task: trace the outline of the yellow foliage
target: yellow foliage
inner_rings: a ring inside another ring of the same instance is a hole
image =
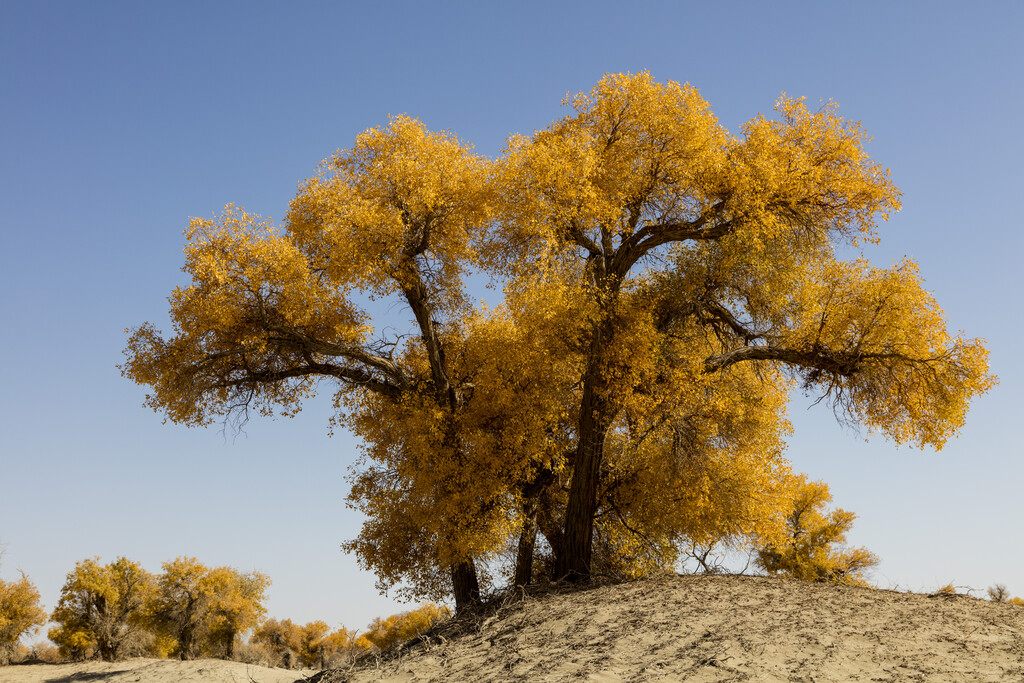
[[[371,646],[359,644],[355,633],[344,628],[332,631],[324,621],[316,621],[300,626],[287,619],[268,619],[255,629],[250,642],[265,651],[271,665],[289,668],[300,666],[310,668],[323,668],[340,665]]]
[[[1019,606],[1024,607],[1024,599],[1017,597],[1013,597],[1008,600],[1008,603]]]
[[[182,659],[192,659],[203,654],[217,654],[230,658],[238,636],[250,627],[255,626],[266,612],[262,604],[270,580],[259,572],[244,574],[232,568],[223,567],[210,569],[194,558],[181,557],[162,564],[164,572],[157,577],[157,587],[149,608],[151,621],[157,634],[176,641],[175,654]]]
[[[39,603],[40,594],[34,585],[23,572],[19,580],[9,582],[0,580],[0,664],[7,664],[15,653],[20,639],[24,634],[33,632],[47,622],[47,615]]]
[[[267,613],[262,603],[266,598],[266,591],[271,582],[267,576],[259,572],[243,573],[228,567],[220,567],[210,571],[206,578],[213,594],[209,608],[207,627],[211,644],[223,648],[223,654],[228,660],[232,657],[235,644],[242,633],[257,625]]]
[[[377,618],[369,626],[369,631],[364,634],[365,639],[379,650],[386,650],[397,644],[410,640],[424,633],[437,623],[446,619],[451,615],[447,607],[426,603],[418,609],[390,616],[384,619]]]
[[[588,575],[594,538],[610,567],[634,575],[673,563],[680,544],[755,537],[782,545],[792,479],[783,455],[786,401],[794,385],[832,401],[837,413],[898,442],[939,448],[963,426],[970,399],[993,386],[983,341],[947,331],[942,312],[910,259],[886,269],[836,257],[838,247],[878,241],[878,223],[900,207],[900,194],[884,168],[867,155],[863,127],[840,116],[834,103],[810,112],[802,99],[780,97],[773,116],[757,116],[734,135],[722,126],[696,88],[639,74],[608,74],[589,91],[567,99],[568,114],[531,136],[513,136],[499,160],[482,159],[452,133],[436,133],[404,115],[362,134],[300,186],[282,229],[229,205],[220,218],[191,222],[184,267],[192,282],[170,296],[173,333],[168,339],[147,323],[130,332],[122,374],[152,388],[145,403],[174,421],[194,426],[259,413],[293,415],[325,378],[334,383],[338,423],[354,431],[366,445],[348,502],[368,517],[361,534],[344,546],[377,574],[382,590],[404,582],[411,597],[442,599],[458,581],[457,601],[496,576],[512,574],[500,558],[514,546],[527,564],[538,527],[559,560],[558,575]],[[361,307],[367,298],[401,304],[415,321],[412,335],[391,335]],[[468,288],[475,273],[504,283],[504,302],[489,309]]]
[[[271,665],[289,668],[297,666],[299,655],[303,648],[303,629],[288,619],[278,620],[271,618],[262,623],[254,632],[250,642],[261,646],[271,656]]]
[[[822,482],[810,482],[801,474],[791,500],[786,529],[787,538],[783,542],[764,544],[758,549],[757,564],[771,574],[781,574],[802,580],[860,585],[867,585],[863,572],[878,564],[879,559],[865,548],[846,548],[842,546],[855,518],[853,513],[838,509],[826,514],[825,507],[832,499],[827,485]]]
[[[130,655],[141,654],[147,602],[153,598],[154,578],[137,563],[121,557],[106,565],[100,564],[99,558],[81,560],[68,575],[51,618],[58,626],[50,630],[48,638],[60,646],[61,655],[74,659],[83,659],[94,653],[108,661],[115,661]]]

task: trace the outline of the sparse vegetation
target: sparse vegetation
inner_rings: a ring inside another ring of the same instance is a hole
[[[1004,584],[999,584],[997,583],[987,589],[987,594],[990,600],[994,602],[1004,603],[1009,601],[1011,597],[1007,588]]]

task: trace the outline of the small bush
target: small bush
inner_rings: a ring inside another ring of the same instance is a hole
[[[239,643],[235,645],[232,660],[251,665],[256,665],[270,667],[275,665],[271,662],[272,657],[264,645],[248,643]]]
[[[40,643],[30,647],[28,655],[28,661],[50,664],[58,664],[64,661],[61,655],[58,647],[50,643]]]
[[[991,601],[1001,603],[1009,602],[1010,596],[1006,586],[1002,584],[996,584],[986,590]]]

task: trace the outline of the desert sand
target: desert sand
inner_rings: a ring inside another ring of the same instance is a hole
[[[384,681],[589,681],[599,683],[654,681],[803,681],[942,681],[1024,681],[1024,607],[998,604],[962,595],[925,595],[856,587],[842,587],[772,578],[729,576],[668,576],[572,593],[530,597],[519,605],[508,605],[460,637],[446,638],[442,628],[428,644],[417,645],[396,661],[364,663],[362,669],[320,676],[320,683]]]
[[[208,683],[290,683],[310,677],[315,672],[272,668],[215,659],[203,659],[185,662],[169,660],[136,658],[112,663],[95,661],[75,664],[35,664],[0,667],[0,683],[71,683],[101,681],[120,683],[136,682],[175,683],[179,681],[200,681]]]
[[[669,575],[653,579],[568,592],[543,590],[497,605],[472,619],[445,622],[417,644],[406,646],[392,659],[366,658],[347,670],[299,672],[211,660],[187,663],[142,659],[118,664],[36,665],[0,668],[0,682],[65,683],[80,681],[188,681],[280,683],[309,680],[316,683],[362,683],[372,681],[591,681],[595,683],[655,681],[753,681],[757,682],[894,681],[937,682],[1024,681],[1024,607],[994,603],[963,595],[929,595],[865,588],[835,586],[764,577]]]

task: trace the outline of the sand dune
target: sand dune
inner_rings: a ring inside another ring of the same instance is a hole
[[[883,681],[1024,681],[1024,608],[961,596],[934,596],[862,588],[840,587],[769,578],[718,576],[672,576],[578,592],[531,598],[518,607],[509,606],[481,622],[477,632],[446,640],[442,631],[429,645],[420,645],[394,662],[364,664],[362,669],[321,677],[321,683],[340,681],[590,681],[602,683],[652,681]]]
[[[1024,681],[1024,607],[989,602],[961,595],[925,595],[873,589],[822,585],[782,579],[727,576],[669,576],[569,592],[542,592],[503,605],[467,622],[448,622],[391,660],[366,659],[347,671],[299,672],[211,660],[188,662],[141,660],[113,664],[39,665],[0,668],[0,682],[67,683],[82,681],[187,681],[281,683],[309,679],[318,683],[386,681],[590,681],[596,683],[656,681],[753,681],[757,682],[892,681],[939,682]]]

